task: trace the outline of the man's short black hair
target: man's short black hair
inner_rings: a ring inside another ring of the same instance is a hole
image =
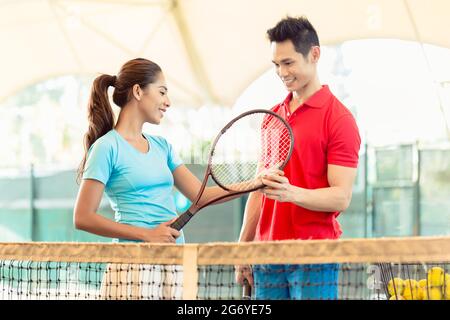
[[[302,16],[297,18],[290,17],[288,16],[282,20],[277,23],[276,26],[268,30],[267,33],[268,37],[271,42],[282,42],[286,40],[291,40],[294,46],[296,51],[300,53],[306,58],[312,46],[320,46],[319,41],[316,30],[314,28],[307,18]]]

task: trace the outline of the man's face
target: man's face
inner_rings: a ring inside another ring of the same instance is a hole
[[[285,85],[287,90],[291,92],[300,92],[316,75],[316,64],[320,55],[320,47],[312,47],[306,59],[301,53],[297,52],[291,40],[286,40],[282,42],[271,42],[272,54],[272,59],[278,75]]]

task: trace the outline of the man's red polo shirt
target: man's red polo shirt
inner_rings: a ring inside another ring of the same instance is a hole
[[[327,176],[327,164],[356,168],[358,163],[358,155],[361,141],[357,125],[354,118],[349,110],[330,92],[329,88],[325,85],[291,114],[289,110],[289,103],[292,98],[292,93],[281,103],[271,109],[285,118],[291,126],[294,133],[295,145],[291,158],[284,169],[285,175],[293,185],[309,189],[316,189],[329,187]],[[336,219],[340,212],[322,212],[312,211],[288,202],[280,202],[266,198],[263,194],[262,205],[262,210],[256,233],[256,240],[262,241],[271,240],[298,239],[338,239],[342,232],[340,226]]]

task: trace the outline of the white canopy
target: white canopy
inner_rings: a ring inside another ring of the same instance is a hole
[[[270,66],[270,54],[265,32],[281,18],[287,15],[295,16],[306,15],[317,29],[322,44],[333,44],[352,39],[373,38],[394,38],[417,41],[450,47],[450,1],[446,0],[219,0],[134,0],[127,1],[109,0],[87,1],[79,0],[0,0],[0,32],[1,54],[0,101],[29,85],[58,75],[77,74],[116,73],[124,62],[133,57],[144,57],[155,61],[163,68],[170,87],[172,102],[181,105],[199,106],[209,103],[230,107],[246,87]]]

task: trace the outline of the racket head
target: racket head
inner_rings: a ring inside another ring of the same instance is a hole
[[[263,109],[255,109],[243,113],[230,121],[220,132],[211,146],[208,164],[210,174],[214,181],[222,188],[229,191],[242,193],[254,191],[264,186],[257,176],[264,170],[269,170],[275,168],[283,169],[289,160],[293,150],[294,142],[294,137],[292,129],[284,118],[272,111]]]

